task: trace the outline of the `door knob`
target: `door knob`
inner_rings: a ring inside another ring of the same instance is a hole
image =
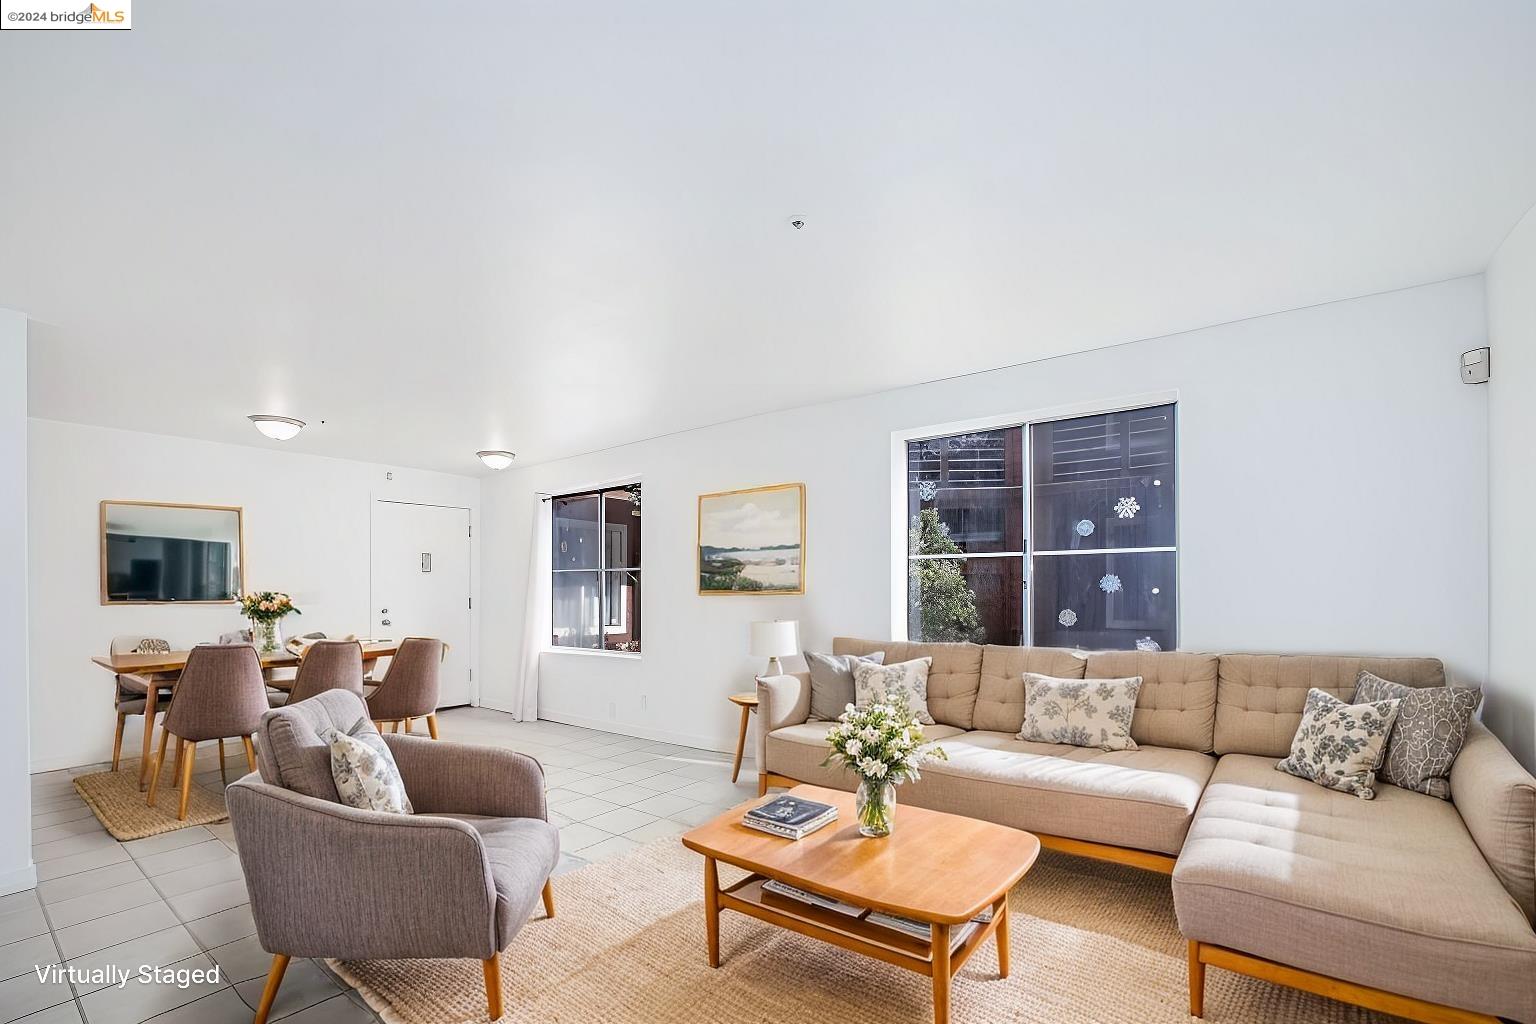
[[[391,626],[391,621],[387,619],[381,620],[381,625],[386,626]]]

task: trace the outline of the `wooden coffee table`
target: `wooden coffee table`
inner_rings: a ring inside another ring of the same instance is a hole
[[[708,963],[719,967],[719,913],[727,909],[932,977],[935,1024],[948,1024],[952,978],[973,953],[995,933],[1001,977],[1009,971],[1007,894],[1035,862],[1041,846],[1035,835],[996,824],[935,811],[898,805],[893,833],[879,840],[859,836],[852,794],[802,784],[789,794],[839,807],[840,820],[797,842],[753,830],[739,823],[744,810],[771,797],[745,803],[680,837],[685,847],[704,855],[704,886]],[[929,926],[928,939],[920,939],[871,922],[765,891],[762,884],[771,878],[863,907],[921,921]],[[745,879],[723,890],[719,885],[717,861],[753,872]],[[952,932],[990,908],[991,919],[953,946]]]

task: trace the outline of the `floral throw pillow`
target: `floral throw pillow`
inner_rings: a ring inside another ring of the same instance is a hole
[[[1307,694],[1300,724],[1292,742],[1290,755],[1276,764],[1277,769],[1326,787],[1354,794],[1363,799],[1374,799],[1375,774],[1385,753],[1387,740],[1397,716],[1400,702],[1396,700],[1383,700],[1351,705],[1322,690],[1313,688]]]
[[[866,707],[874,703],[883,695],[888,700],[903,700],[924,726],[936,724],[929,712],[927,701],[927,685],[932,658],[926,657],[915,660],[888,665],[882,665],[861,659],[852,664],[856,706]]]
[[[1481,689],[1451,687],[1415,688],[1383,679],[1366,670],[1361,670],[1357,678],[1356,701],[1360,703],[1394,699],[1400,700],[1397,717],[1389,735],[1379,774],[1381,781],[1442,799],[1450,799],[1449,773],[1482,698]]]
[[[1136,702],[1143,680],[1141,676],[1107,679],[1065,679],[1027,672],[1023,674],[1025,690],[1025,721],[1017,738],[1021,740],[1114,750],[1136,750],[1137,746],[1130,733]]]
[[[386,744],[376,732],[349,735],[332,729],[326,737],[330,747],[332,774],[342,802],[355,808],[407,814],[413,811],[395,762]]]

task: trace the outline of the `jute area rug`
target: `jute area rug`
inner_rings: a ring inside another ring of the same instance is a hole
[[[563,1024],[638,1024],[837,1021],[841,1024],[927,1024],[933,1020],[930,979],[730,912],[722,913],[720,970],[706,967],[702,903],[702,859],[669,838],[555,879],[556,919],[545,920],[540,908],[502,957],[505,1021]],[[1046,852],[1011,897],[1011,977],[998,980],[994,947],[988,943],[968,961],[952,987],[952,1019],[958,1024],[1188,1022],[1185,942],[1176,931],[1167,877]],[[332,962],[335,968],[389,1024],[439,1024],[487,1021],[481,966],[474,960]],[[1387,1017],[1211,968],[1207,974],[1206,1019],[1217,1024],[1385,1024]],[[721,865],[722,885],[742,875]]]
[[[187,819],[178,821],[179,789],[169,778],[171,773],[168,768],[161,778],[155,807],[147,807],[146,794],[138,789],[137,759],[133,759],[132,768],[115,772],[108,771],[78,776],[74,780],[75,789],[109,833],[120,841],[134,840],[193,826],[228,821],[228,812],[222,793],[209,791],[195,782],[191,787]]]

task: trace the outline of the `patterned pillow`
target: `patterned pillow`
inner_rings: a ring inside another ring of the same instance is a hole
[[[862,656],[823,654],[806,651],[804,655],[810,676],[811,699],[809,716],[811,720],[836,721],[850,703],[855,703],[855,688],[852,673],[852,666],[862,658],[875,664],[883,664],[884,652],[880,651]]]
[[[1375,772],[1385,754],[1386,742],[1398,713],[1399,701],[1390,699],[1351,705],[1320,689],[1312,688],[1307,695],[1300,724],[1292,742],[1290,755],[1276,764],[1277,769],[1329,788],[1351,793],[1363,799],[1374,799]]]
[[[1397,717],[1388,738],[1385,756],[1381,764],[1379,777],[1383,782],[1443,799],[1450,799],[1449,775],[1451,767],[1463,744],[1472,719],[1481,701],[1481,689],[1447,687],[1415,688],[1383,679],[1366,670],[1361,670],[1357,679],[1356,701],[1360,703],[1396,699],[1400,701]]]
[[[1130,734],[1135,705],[1143,680],[1141,676],[1107,679],[1066,679],[1025,672],[1023,676],[1025,692],[1025,720],[1017,738],[1022,740],[1115,750],[1136,750],[1137,746]]]
[[[395,762],[386,744],[377,732],[362,732],[351,736],[332,728],[324,737],[330,746],[332,774],[342,802],[354,808],[409,814],[413,811]]]
[[[867,706],[883,694],[889,699],[903,698],[922,724],[929,725],[937,724],[928,711],[927,698],[927,684],[932,657],[926,657],[886,666],[862,659],[852,664],[856,706]]]

